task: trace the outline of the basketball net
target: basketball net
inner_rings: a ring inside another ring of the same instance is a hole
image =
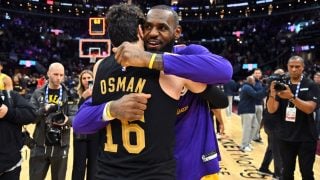
[[[90,63],[95,63],[96,61],[96,55],[94,54],[93,53],[90,57]]]

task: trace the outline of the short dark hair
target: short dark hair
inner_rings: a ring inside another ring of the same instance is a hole
[[[295,55],[291,57],[290,57],[288,61],[288,63],[291,61],[296,60],[300,61],[303,65],[304,67],[305,63],[304,65],[304,59],[302,57]]]
[[[173,10],[172,7],[171,7],[167,5],[155,5],[157,6],[153,6],[150,10],[156,9],[170,11],[173,15],[174,20],[177,26],[178,24],[179,26],[179,22],[178,13],[177,15],[176,11]]]
[[[134,5],[124,4],[123,3],[116,5],[112,5],[109,9],[107,14],[106,17],[107,26],[109,37],[113,45],[117,47],[118,46],[125,41],[134,42],[138,40],[137,34],[138,32],[138,27],[139,25],[143,25],[145,21],[145,17],[142,11],[138,6]]]

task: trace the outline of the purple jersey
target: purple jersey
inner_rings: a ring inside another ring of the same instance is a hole
[[[188,91],[185,95],[181,96],[179,103],[179,108],[177,112],[177,119],[175,127],[176,140],[175,151],[175,155],[177,159],[177,179],[182,180],[190,180],[201,179],[203,176],[211,174],[218,173],[220,169],[219,165],[220,155],[218,148],[217,140],[215,136],[212,118],[210,112],[207,102],[194,93]]]
[[[222,57],[217,55],[213,54],[204,47],[199,45],[192,44],[187,46],[178,45],[174,47],[174,54],[168,53],[164,53],[163,57],[164,71],[166,74],[170,74],[192,80],[196,82],[201,82],[207,84],[216,84],[225,83],[231,80],[233,72],[233,68],[229,61]]]

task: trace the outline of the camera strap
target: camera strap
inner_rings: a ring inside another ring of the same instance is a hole
[[[303,78],[303,76],[302,74],[299,82],[297,85],[297,86],[294,96],[295,98],[298,97],[298,92],[299,94],[301,82]],[[291,81],[290,80],[288,84],[291,85]]]
[[[286,109],[286,113],[285,120],[288,122],[292,122],[294,123],[296,119],[296,109],[295,105],[294,107],[290,107],[289,105],[290,103],[288,100],[288,104]],[[296,90],[294,96],[294,97],[298,97],[298,95],[300,88],[301,82],[303,78],[303,76],[301,76],[301,78],[298,84],[297,85]],[[291,81],[289,81],[288,84],[291,85]]]
[[[59,94],[58,105],[57,103],[58,107],[58,110],[60,110],[60,106],[62,102],[62,86],[60,86],[59,89]],[[49,98],[48,100],[49,96],[49,85],[47,85],[45,95],[45,103],[48,104],[49,102]]]

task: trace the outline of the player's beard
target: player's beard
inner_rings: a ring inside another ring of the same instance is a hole
[[[153,48],[151,49],[146,46],[145,45],[145,49],[146,49],[151,52],[155,53],[159,53],[170,52],[170,54],[173,50],[174,44],[175,44],[175,40],[174,39],[168,43],[160,49],[153,49]]]

